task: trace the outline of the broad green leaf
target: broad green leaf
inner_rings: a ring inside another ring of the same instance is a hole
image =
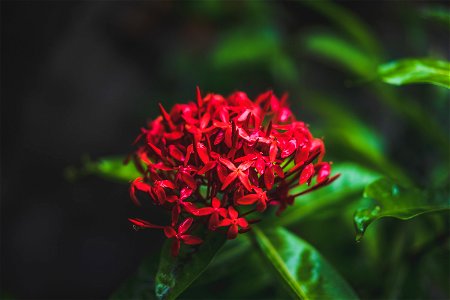
[[[321,133],[326,137],[327,145],[331,145],[330,149],[340,149],[339,158],[347,160],[349,159],[408,184],[411,182],[408,177],[402,170],[402,169],[388,159],[385,153],[385,144],[383,138],[372,128],[371,128],[354,114],[351,109],[342,105],[339,99],[328,97],[319,93],[310,93],[307,97],[315,100],[307,107],[320,116],[322,129]]]
[[[380,177],[376,172],[351,163],[337,163],[332,165],[332,174],[340,173],[342,175],[334,182],[328,186],[308,194],[303,195],[296,198],[294,206],[289,208],[278,218],[274,220],[277,224],[284,226],[294,224],[298,221],[321,210],[326,209],[333,205],[338,205],[344,201],[351,199],[363,192],[365,186]],[[302,189],[295,189],[290,194],[295,194]]]
[[[273,267],[279,277],[291,293],[298,299],[357,299],[358,297],[348,284],[345,281],[325,260],[312,246],[284,228],[280,227],[264,232],[256,226],[253,229],[254,237],[262,255]]]
[[[376,38],[371,32],[364,22],[355,14],[336,3],[326,0],[320,1],[298,1],[303,5],[307,6],[326,17],[350,36],[354,39],[353,40],[363,47],[365,53],[369,53],[374,59],[380,56],[381,50],[380,44],[378,43]]]
[[[151,300],[156,299],[154,287],[154,280],[158,265],[155,257],[149,257],[143,261],[135,275],[132,276],[128,279],[120,286],[118,290],[113,293],[110,297],[111,300],[115,300],[132,299],[136,300],[139,299],[147,299]]]
[[[425,58],[421,59],[409,58],[383,64],[378,67],[378,74],[384,82],[394,85],[401,85],[419,83],[428,83],[444,87],[450,89],[450,63],[447,61]]]
[[[220,41],[211,55],[212,65],[220,69],[232,67],[244,63],[270,63],[272,59],[279,51],[278,47],[279,41],[278,33],[270,28],[262,29],[246,31],[234,31],[225,37]]]
[[[65,176],[70,180],[74,180],[80,177],[92,174],[110,180],[126,183],[131,181],[142,175],[137,169],[133,162],[124,163],[126,157],[122,156],[112,156],[98,159],[97,161],[93,161],[88,158],[83,158],[83,165],[81,168],[69,167],[65,170]]]
[[[188,288],[197,277],[204,271],[216,254],[224,244],[226,239],[224,234],[212,233],[199,246],[190,248],[182,247],[180,254],[176,257],[171,256],[171,240],[167,240],[164,245],[161,254],[159,267],[156,275],[155,290],[158,299],[176,299],[184,290]]]
[[[450,11],[448,7],[446,7],[438,5],[432,5],[434,6],[429,6],[422,9],[421,10],[421,16],[425,18],[426,19],[438,22],[445,26],[446,26],[447,29],[450,29]]]
[[[389,179],[382,178],[367,186],[363,194],[367,199],[367,203],[357,210],[354,215],[354,223],[357,236],[357,240],[361,239],[368,226],[373,222],[381,218],[390,217],[406,220],[425,213],[448,209],[450,208],[449,195],[449,191],[447,187],[439,190],[420,190],[416,188],[405,188],[401,186]]]
[[[311,53],[316,56],[319,56],[339,66],[364,78],[370,78],[376,76],[376,62],[373,58],[363,51],[354,43],[348,41],[332,33],[327,33],[313,32],[302,39],[302,46],[306,48]]]

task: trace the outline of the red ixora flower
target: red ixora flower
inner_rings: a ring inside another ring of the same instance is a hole
[[[296,120],[286,103],[287,97],[277,98],[271,90],[258,96],[253,101],[243,92],[236,92],[227,97],[211,93],[203,96],[197,87],[196,101],[185,104],[177,104],[169,112],[160,104],[161,115],[144,127],[134,142],[137,149],[132,156],[137,168],[142,174],[131,183],[130,196],[138,206],[143,194],[147,194],[152,203],[169,211],[169,226],[155,225],[141,219],[129,219],[135,227],[162,229],[168,239],[173,239],[172,255],[178,255],[181,243],[189,245],[202,244],[202,239],[189,233],[192,227],[197,228],[196,232],[202,236],[207,231],[226,232],[228,238],[233,239],[239,234],[251,229],[247,216],[251,214],[262,214],[271,206],[276,206],[278,215],[289,205],[293,204],[295,198],[329,184],[339,176],[330,177],[331,171],[330,163],[323,161],[325,148],[322,140],[313,137],[305,123]],[[309,185],[308,189],[296,194],[289,193],[293,188],[300,185]]]

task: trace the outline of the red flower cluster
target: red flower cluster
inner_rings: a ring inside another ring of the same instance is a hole
[[[181,242],[190,245],[201,244],[202,240],[198,237],[186,234],[193,225],[197,227],[202,225],[210,231],[220,231],[221,226],[227,228],[228,239],[234,239],[238,233],[248,231],[252,222],[245,218],[251,213],[266,211],[267,205],[278,206],[278,215],[300,195],[331,183],[338,176],[330,177],[330,164],[321,160],[326,152],[322,140],[313,137],[304,123],[296,120],[291,111],[286,105],[286,96],[279,99],[270,91],[260,95],[252,102],[244,92],[236,92],[227,98],[217,94],[209,94],[203,97],[197,87],[197,103],[176,104],[169,113],[159,104],[161,115],[148,124],[148,128],[143,128],[134,143],[139,147],[132,157],[143,175],[133,181],[130,188],[130,195],[134,202],[139,205],[136,193],[140,191],[148,194],[153,203],[171,211],[171,226],[159,226],[140,219],[129,219],[136,226],[142,228],[161,228],[168,238],[174,239],[172,250],[174,256],[178,255]],[[302,184],[313,185],[302,192],[294,195],[289,193],[292,188]]]

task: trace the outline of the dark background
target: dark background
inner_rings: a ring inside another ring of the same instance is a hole
[[[70,183],[63,176],[65,167],[79,163],[82,156],[88,154],[94,158],[106,155],[127,153],[132,150],[130,144],[147,118],[157,115],[157,102],[171,103],[193,99],[196,84],[206,90],[228,94],[241,87],[252,96],[273,87],[282,92],[283,85],[274,85],[272,75],[251,67],[242,66],[237,77],[230,71],[222,72],[209,66],[202,59],[215,44],[218,34],[252,20],[240,10],[241,2],[233,1],[223,7],[227,13],[225,17],[219,12],[212,12],[194,2],[139,2],[93,1],[89,2],[67,1],[1,1],[1,289],[2,294],[18,298],[105,298],[127,277],[132,274],[144,256],[160,247],[162,236],[151,231],[137,232],[132,230],[126,218],[138,213],[129,200],[127,186],[106,181],[92,176]],[[395,13],[404,6],[419,6],[421,2],[386,2],[341,2],[369,24],[387,41],[405,46],[412,41],[400,34],[402,29]],[[285,35],[303,26],[315,26],[326,22],[321,16],[292,2],[282,2],[274,6],[277,25]],[[374,124],[383,124],[387,116],[376,115],[377,109],[366,103],[356,105],[356,109],[369,115],[368,120]],[[344,84],[331,79],[338,73],[323,66],[307,77],[322,76],[331,86]],[[402,131],[402,123],[386,129],[388,135]],[[405,47],[402,56],[423,55]],[[390,48],[395,58],[396,45]]]

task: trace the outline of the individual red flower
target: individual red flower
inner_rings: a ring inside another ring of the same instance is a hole
[[[180,248],[181,242],[188,245],[197,245],[202,243],[204,241],[200,238],[192,235],[185,234],[191,226],[193,222],[193,218],[187,218],[180,224],[177,231],[171,226],[164,227],[164,232],[167,238],[174,239],[172,244],[171,251],[173,256],[178,256]]]
[[[236,238],[237,235],[240,227],[243,229],[247,229],[249,225],[246,219],[242,217],[239,217],[239,215],[237,211],[232,207],[234,206],[229,206],[228,209],[228,217],[226,217],[221,221],[219,222],[218,226],[221,227],[225,226],[229,226],[229,228],[227,232],[227,237],[228,239],[232,239]]]
[[[141,175],[130,183],[130,196],[135,204],[140,205],[138,198],[146,194],[152,199],[152,203],[168,211],[171,226],[159,226],[140,219],[129,219],[136,228],[148,228],[163,229],[168,238],[174,239],[172,254],[178,254],[181,244],[198,244],[202,240],[187,233],[192,224],[198,229],[199,235],[203,236],[207,231],[225,232],[222,227],[228,227],[226,234],[230,239],[251,229],[246,216],[263,212],[270,206],[277,206],[277,215],[294,203],[294,199],[331,183],[337,176],[330,177],[332,165],[324,161],[325,147],[322,140],[313,137],[305,123],[297,120],[287,104],[287,94],[280,99],[271,91],[259,95],[253,100],[244,92],[238,91],[227,97],[211,93],[203,96],[197,87],[195,100],[185,104],[176,104],[170,111],[159,105],[160,115],[141,130],[134,143],[136,150],[131,157]],[[310,187],[293,195],[290,190],[305,183]],[[175,231],[179,219],[184,220]]]
[[[220,216],[224,218],[227,216],[227,211],[225,208],[221,207],[221,204],[219,199],[215,197],[215,198],[212,199],[211,207],[206,207],[200,208],[197,210],[193,211],[193,214],[197,216],[205,216],[210,215],[209,224],[209,229],[214,230],[217,226],[219,222]]]

